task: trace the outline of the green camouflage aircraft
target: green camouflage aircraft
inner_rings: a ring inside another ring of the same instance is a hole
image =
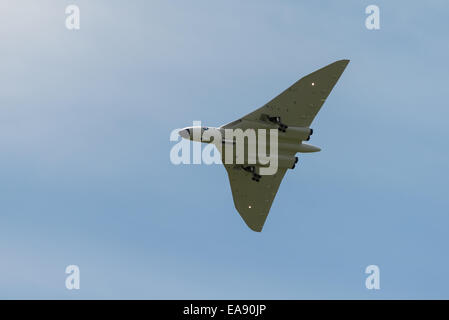
[[[254,231],[261,232],[280,184],[287,170],[294,168],[298,160],[296,153],[316,152],[322,149],[303,143],[303,141],[308,141],[314,131],[309,127],[348,64],[350,60],[339,60],[302,78],[276,97],[260,108],[235,121],[217,128],[209,127],[187,127],[179,131],[180,136],[190,140],[215,144],[221,152],[222,161],[228,173],[235,206],[248,227]],[[262,175],[261,171],[267,164],[260,161],[250,162],[247,158],[250,147],[246,141],[244,161],[235,161],[239,156],[235,148],[236,140],[226,140],[226,133],[229,129],[245,131],[249,128],[258,133],[260,129],[276,129],[278,145],[277,154],[277,169],[274,174]],[[225,161],[227,149],[221,147],[227,144],[233,145],[233,162]],[[214,139],[204,140],[205,132],[209,137],[218,135],[225,138],[218,142]]]

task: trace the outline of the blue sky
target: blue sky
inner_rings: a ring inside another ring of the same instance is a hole
[[[412,2],[406,1],[213,1],[71,1],[20,1],[1,2],[0,106],[0,298],[49,298],[202,299],[213,298],[310,299],[449,298],[448,213],[449,168],[447,88],[449,45],[447,38],[449,7],[447,1]],[[171,165],[169,132],[198,120],[211,127],[227,123],[263,105],[299,78],[334,61],[348,57],[351,62],[313,124],[314,134],[310,142],[322,148],[322,152],[301,156],[299,166],[285,176],[262,233],[249,231],[235,210],[225,169],[217,165]],[[81,9],[81,30],[69,32],[65,27],[65,6],[76,2]],[[372,264],[380,266],[381,290],[371,292],[365,288],[365,267]],[[76,263],[81,269],[81,290],[65,289],[65,266]],[[364,27],[366,5],[379,5],[381,30],[371,32]]]

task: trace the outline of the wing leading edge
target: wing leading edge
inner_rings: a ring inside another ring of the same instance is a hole
[[[339,60],[320,69],[302,78],[295,83],[276,97],[258,109],[248,114],[241,118],[246,120],[259,121],[263,115],[277,116],[281,117],[283,123],[289,126],[305,127],[309,127],[348,64],[350,60]],[[226,125],[222,128],[238,128],[238,120]]]

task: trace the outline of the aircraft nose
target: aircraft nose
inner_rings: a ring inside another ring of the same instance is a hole
[[[178,133],[181,137],[186,139],[190,139],[190,134],[189,129],[182,129],[184,130],[180,130]]]

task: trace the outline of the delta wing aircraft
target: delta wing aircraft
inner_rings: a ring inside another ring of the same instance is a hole
[[[224,148],[220,148],[222,161],[228,174],[235,206],[248,227],[257,232],[261,232],[281,182],[287,170],[294,168],[298,160],[296,153],[307,153],[320,151],[320,148],[303,143],[303,141],[308,141],[314,131],[309,127],[348,64],[350,60],[339,60],[312,73],[302,78],[276,97],[263,106],[235,121],[217,128],[209,127],[187,127],[178,131],[181,137],[195,141],[211,143],[212,139],[206,140],[202,138],[204,133],[218,133],[225,137],[225,129],[242,130],[252,129],[256,131],[260,129],[276,129],[278,133],[278,148],[277,169],[275,173],[270,175],[261,175],[261,168],[267,165],[260,162],[252,163],[245,162],[241,163],[226,163]],[[235,144],[235,141],[227,141],[223,138],[220,142],[223,146],[228,143]]]

